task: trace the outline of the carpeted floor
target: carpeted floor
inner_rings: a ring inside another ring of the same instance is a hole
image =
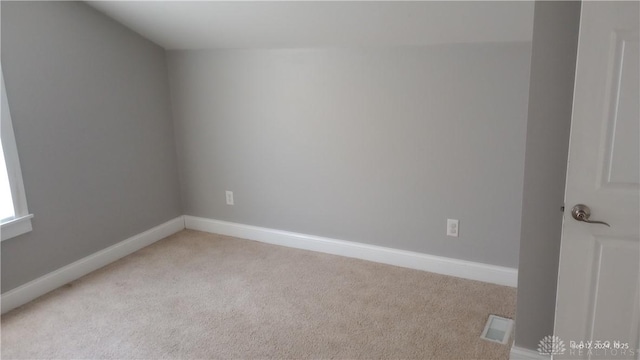
[[[508,359],[508,346],[485,341],[478,338],[490,313],[514,318],[516,289],[336,256],[287,248],[194,231],[185,230],[144,249],[2,316],[2,359],[73,358],[164,359],[168,358],[245,359],[267,358],[290,359],[328,358],[341,359]]]

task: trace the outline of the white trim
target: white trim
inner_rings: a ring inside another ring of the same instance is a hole
[[[8,220],[1,224],[0,225],[0,241],[4,241],[22,234],[32,231],[31,217],[33,219],[33,213],[28,215],[19,217]]]
[[[5,159],[6,167],[13,203],[15,218],[19,218],[30,215],[29,214],[21,169],[16,143],[4,80],[0,64],[0,78],[2,85],[2,89],[0,129],[0,136]]]
[[[132,253],[155,242],[180,231],[184,229],[184,216],[178,217],[95,253],[63,267],[9,291],[1,296],[1,312],[4,313],[28,302],[53,290]]]
[[[513,287],[517,287],[517,269],[443,257],[408,251],[384,247],[321,237],[285,231],[215,220],[185,215],[185,228],[236,237],[272,244],[344,256],[447,275]]]
[[[525,349],[518,346],[513,345],[509,354],[509,360],[550,360],[551,358],[550,356],[540,355],[540,353],[534,350]]]
[[[513,345],[510,351],[510,355],[509,359],[512,360],[549,360],[552,358],[549,356],[541,355],[536,351],[520,347]]]

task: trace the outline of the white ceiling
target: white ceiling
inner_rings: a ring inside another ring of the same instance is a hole
[[[195,1],[172,2],[158,1],[89,1],[90,5],[158,44],[168,49],[245,48],[349,47],[372,46],[408,46],[453,43],[530,41],[532,36],[533,2],[514,1],[494,2],[475,1],[467,2],[345,2],[311,1],[289,2]]]

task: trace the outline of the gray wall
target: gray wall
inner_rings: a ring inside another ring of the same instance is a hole
[[[407,48],[262,50],[169,51],[169,67],[185,214],[317,235],[511,267],[518,265],[530,51],[531,42],[443,45]],[[446,218],[460,218],[460,238],[445,237]],[[225,190],[234,190],[235,206],[225,205]]]
[[[164,50],[80,2],[1,2],[2,64],[30,211],[35,215],[31,233],[2,242],[2,292],[6,291],[182,214],[180,201],[166,64]]]
[[[572,106],[575,68],[580,14],[580,2],[536,2],[535,9],[527,131],[520,253],[515,340],[515,346],[536,349],[539,341],[545,336],[553,334],[558,266],[563,213],[559,210],[563,204]]]

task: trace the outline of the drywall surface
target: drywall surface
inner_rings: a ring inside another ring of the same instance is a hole
[[[530,42],[357,49],[223,50],[167,52],[185,214],[322,236],[517,268],[518,262],[530,53]],[[447,218],[460,219],[460,238],[445,236]],[[235,206],[225,205],[225,190],[234,191]]]
[[[534,1],[111,1],[90,1],[89,4],[167,49],[177,50],[259,48],[332,48],[403,46],[418,46],[455,43],[531,41]]]
[[[528,116],[522,215],[522,222],[515,339],[515,346],[536,350],[542,337],[553,334],[558,267],[563,214],[560,209],[563,204],[573,96],[574,80],[580,16],[580,2],[536,2],[535,6]]]
[[[1,2],[2,65],[30,212],[34,213],[33,232],[2,242],[2,293],[182,214],[180,201],[166,62],[164,50],[106,17],[82,2]]]

